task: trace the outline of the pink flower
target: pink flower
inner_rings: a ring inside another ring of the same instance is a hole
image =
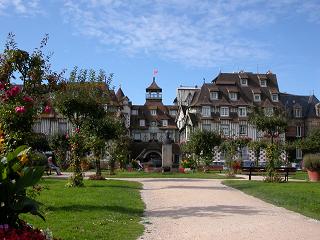
[[[0,83],[0,90],[3,90],[5,86],[3,85],[5,84]]]
[[[48,113],[47,114],[51,112],[51,110],[52,110],[50,106],[47,105],[44,110],[44,113]]]
[[[79,133],[80,131],[79,127],[78,129],[77,127],[75,130],[76,133]]]
[[[67,139],[69,139],[69,135],[67,133],[65,137]]]
[[[25,107],[23,106],[18,106],[15,108],[15,112],[20,114],[21,113],[25,113],[26,111]]]
[[[18,93],[19,95],[20,90],[21,89],[17,86],[16,86],[12,88],[6,92],[9,97],[15,97]]]
[[[28,96],[24,96],[23,99],[25,102],[33,102],[33,99],[32,98]]]

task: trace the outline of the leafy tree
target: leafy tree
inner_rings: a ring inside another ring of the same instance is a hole
[[[67,135],[63,134],[55,134],[57,135],[53,135],[49,140],[49,144],[50,148],[54,151],[56,158],[56,162],[64,167],[68,166],[67,165],[67,163],[65,161],[67,152],[69,149],[69,144]]]
[[[215,132],[207,131],[196,130],[191,134],[190,139],[184,146],[183,144],[183,149],[184,153],[197,158],[204,162],[205,166],[208,166],[212,161],[215,153],[214,149],[221,144],[222,140],[220,135],[219,134]]]
[[[249,115],[249,121],[252,125],[256,126],[257,130],[260,131],[265,132],[267,137],[270,138],[270,143],[267,144],[266,153],[267,151],[267,162],[266,166],[268,175],[267,181],[278,181],[279,178],[276,174],[275,167],[280,160],[281,153],[283,149],[281,150],[281,143],[275,143],[274,139],[280,135],[280,134],[284,133],[287,127],[287,121],[284,115],[277,111],[273,114],[269,115],[265,114],[262,108],[256,108],[254,112]]]
[[[96,170],[96,174],[95,179],[103,179],[101,175],[100,158],[105,154],[105,150],[108,145],[107,143],[122,136],[123,128],[122,123],[118,120],[114,114],[106,112],[104,118],[94,119],[90,119],[90,121],[86,122],[85,131],[89,137],[87,143],[88,148],[91,149],[95,159]],[[126,149],[126,145],[122,144],[121,150],[123,151]]]
[[[262,149],[266,148],[267,143],[264,141],[250,141],[248,145],[249,149],[253,151],[254,152],[255,160],[255,166],[258,166],[259,165],[259,161],[260,153]]]
[[[249,115],[249,121],[252,125],[256,126],[257,130],[260,131],[265,132],[270,139],[271,139],[271,143],[273,143],[275,138],[279,136],[280,134],[284,133],[287,127],[287,122],[286,118],[282,115],[280,113],[276,112],[272,115],[268,115],[264,113],[263,109],[259,108],[256,108],[254,112]]]
[[[87,74],[87,70],[79,70],[76,68],[70,73],[70,77],[62,86],[61,90],[56,93],[53,98],[54,105],[60,113],[66,117],[73,124],[74,132],[70,137],[71,147],[72,163],[74,167],[74,173],[69,185],[73,186],[81,186],[83,178],[80,165],[81,152],[85,144],[84,140],[86,131],[85,130],[86,126],[93,122],[97,124],[97,127],[101,127],[105,128],[109,126],[101,124],[98,122],[106,116],[105,106],[109,101],[109,89],[112,76],[107,77],[104,72],[105,71],[100,70],[100,74],[95,78],[93,72],[95,70],[90,70],[90,75]],[[103,134],[108,134],[108,130],[102,129]],[[95,126],[93,123],[91,126]]]
[[[247,146],[251,139],[247,138],[226,138],[222,143],[219,150],[223,151],[226,155],[226,161],[229,171],[229,176],[233,176],[236,170],[241,166],[242,148],[246,146]],[[238,156],[239,157],[241,158],[239,160]]]
[[[40,47],[36,49],[31,53],[18,48],[13,34],[9,34],[8,39],[3,54],[0,54],[0,115],[0,123],[6,136],[6,147],[8,151],[15,149],[17,146],[28,143],[34,120],[39,113],[43,111],[49,93],[54,91],[58,88],[58,84],[62,78],[62,73],[53,72],[50,68],[49,57],[42,52],[48,40],[48,35],[41,41]],[[14,86],[19,80],[22,84],[19,86]]]
[[[317,128],[310,132],[310,133],[305,139],[299,142],[297,142],[297,146],[305,153],[319,153],[320,151],[320,128]]]

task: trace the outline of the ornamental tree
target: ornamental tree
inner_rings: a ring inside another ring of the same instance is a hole
[[[101,69],[99,74],[95,74],[95,70],[90,70],[90,75],[87,74],[88,70],[79,70],[76,66],[71,73],[69,79],[64,82],[60,90],[56,92],[52,99],[53,99],[53,103],[59,113],[66,117],[72,124],[74,131],[70,136],[72,161],[74,173],[69,183],[70,186],[83,186],[83,178],[80,165],[81,151],[85,144],[86,133],[85,130],[86,125],[90,125],[90,122],[94,122],[104,118],[106,114],[105,107],[109,100],[109,89],[112,76],[107,77],[104,71]]]
[[[50,67],[49,57],[42,52],[48,40],[48,35],[41,41],[40,47],[35,49],[32,53],[19,49],[14,39],[14,34],[9,34],[7,42],[4,51],[0,56],[0,123],[6,136],[6,147],[9,151],[14,149],[19,145],[28,143],[29,136],[32,131],[32,127],[36,116],[43,111],[43,108],[49,93],[57,89],[57,84],[62,78],[62,73],[59,74],[52,71]]]
[[[287,127],[287,121],[285,117],[281,113],[277,112],[271,115],[265,114],[265,112],[260,108],[256,108],[249,116],[249,122],[256,127],[258,131],[266,132],[266,136],[270,138],[271,142],[272,143],[273,143],[275,138],[279,136],[280,134],[284,133]]]
[[[183,150],[186,154],[190,155],[194,155],[194,157],[198,158],[202,161],[204,162],[205,166],[209,166],[212,161],[215,153],[215,147],[220,145],[222,141],[221,137],[218,133],[209,131],[207,131],[196,130],[191,134],[190,139],[184,146],[183,144]]]

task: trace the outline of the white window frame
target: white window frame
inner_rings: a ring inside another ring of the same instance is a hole
[[[202,106],[202,116],[206,117],[210,117],[211,115],[211,107],[209,106]]]
[[[245,125],[241,124],[240,126],[239,124],[239,135],[243,135],[241,136],[246,135],[247,135],[248,129],[247,125]],[[240,131],[243,130],[245,131]]]
[[[297,118],[301,118],[302,116],[302,109],[299,107],[295,107],[294,110],[294,117]]]
[[[278,94],[272,94],[272,101],[274,102],[278,102],[279,101],[279,97]]]
[[[133,136],[134,140],[141,140],[141,134],[139,133],[134,133]]]
[[[213,100],[218,100],[219,98],[219,93],[216,91],[212,91],[214,92],[210,92],[210,99]]]
[[[261,94],[257,93],[255,93],[253,94],[254,100],[253,98],[254,102],[260,102],[261,100]],[[258,99],[255,98],[258,97]]]
[[[302,127],[300,126],[296,126],[296,137],[302,137]]]
[[[242,86],[247,86],[248,84],[248,80],[245,78],[241,78],[240,83]],[[243,82],[244,79],[245,82]]]
[[[137,109],[133,109],[131,112],[131,115],[138,115],[138,110]]]
[[[220,129],[224,136],[229,136],[230,134],[230,125],[221,124]]]
[[[296,148],[296,159],[302,159],[302,150],[298,148]]]
[[[220,107],[220,116],[223,117],[229,117],[229,107]]]
[[[206,123],[202,123],[202,130],[209,131],[211,131],[211,124]]]
[[[170,110],[169,113],[171,116],[176,116],[177,114],[177,110]]]
[[[247,117],[247,108],[245,107],[239,107],[238,110],[239,117]]]
[[[162,120],[162,126],[167,127],[168,125],[168,120],[164,119],[166,120]]]
[[[152,116],[156,116],[157,115],[157,111],[155,109],[151,109],[150,112],[150,113]]]
[[[139,126],[141,127],[145,127],[146,126],[145,121],[144,119],[140,119],[139,122]]]
[[[267,80],[265,79],[260,79],[260,86],[263,87],[267,87]]]
[[[239,95],[235,92],[230,92],[229,95],[230,100],[235,101],[237,100],[238,96]]]
[[[267,116],[272,116],[274,112],[274,111],[273,107],[268,107],[264,108],[264,114]]]

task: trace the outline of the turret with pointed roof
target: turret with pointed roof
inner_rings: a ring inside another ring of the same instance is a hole
[[[120,86],[116,93],[116,98],[117,96],[118,101],[121,101],[125,96],[121,88],[121,86]]]
[[[146,104],[148,104],[152,102],[157,103],[162,103],[162,88],[160,88],[157,84],[155,80],[155,77],[153,77],[153,80],[150,86],[146,88]]]

